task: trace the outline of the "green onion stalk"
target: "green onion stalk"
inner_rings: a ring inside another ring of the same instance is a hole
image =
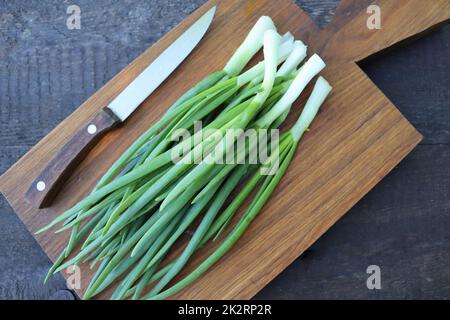
[[[223,92],[224,88],[230,89],[230,82],[225,81],[231,77],[235,77],[252,57],[252,53],[256,53],[262,46],[262,37],[265,31],[271,29],[276,29],[269,17],[261,17],[258,21],[245,40],[227,64],[223,70],[215,72],[208,76],[188,91],[173,104],[162,118],[145,133],[132,144],[132,145],[107,172],[100,180],[94,189],[93,194],[106,185],[113,179],[124,175],[130,171],[156,155],[162,150],[165,143],[160,143],[168,132],[173,130],[176,125],[182,125],[186,122],[185,115],[188,109],[206,103],[203,101],[211,102],[211,96],[216,96]],[[78,206],[62,215],[41,231],[45,230],[57,223],[65,220],[67,224],[73,221],[80,211],[87,211],[82,206]],[[289,43],[292,41],[290,33],[285,36],[284,50],[289,52]],[[160,132],[172,119],[172,123],[166,131]],[[65,256],[67,256],[69,250],[66,250]],[[71,238],[75,239],[73,232]],[[121,175],[116,175],[123,170]],[[181,118],[185,121],[180,123]],[[214,103],[219,104],[220,100]]]
[[[325,66],[325,64],[319,56],[313,55],[303,66],[301,72],[298,72],[293,81],[286,82],[289,85],[284,95],[280,98],[278,102],[259,118],[255,121],[252,127],[256,129],[278,128],[284,120],[291,109],[293,103],[300,95],[306,86]],[[243,162],[243,158],[247,157],[250,149],[246,149],[248,152],[241,154],[241,158],[236,160],[234,164],[223,166],[221,172],[206,185],[193,201],[194,204],[197,201],[203,196],[209,192],[212,187],[218,183],[217,177],[220,177],[228,172],[236,165]],[[298,58],[294,61],[288,59],[285,64],[279,70],[283,70],[286,64],[291,64],[293,68],[304,58],[304,54],[298,54],[295,49],[292,54],[294,56]],[[299,51],[303,51],[303,48],[299,47]],[[165,201],[172,198],[168,196]]]
[[[158,212],[154,215],[158,217],[155,223],[145,225],[140,229],[143,233],[130,240],[126,247],[115,255],[116,259],[112,260],[95,282],[85,294],[85,298],[88,298],[95,294],[107,277],[109,272],[113,271],[129,249],[134,245],[129,261],[142,257],[161,232],[170,224],[172,220],[178,216],[181,208],[188,205],[198,190],[202,187],[203,183],[202,179],[195,179],[195,183],[190,183],[189,189],[183,189],[177,182],[180,177],[193,166],[190,162],[186,163],[180,161],[169,168],[164,175],[152,184],[119,218],[124,220],[118,225],[122,228],[127,225],[129,220],[133,218],[147,203],[154,201],[160,192],[173,184],[172,190],[182,189],[178,194],[180,195],[169,204],[161,205]],[[264,38],[264,51],[266,60],[265,75],[261,88],[245,109],[240,113],[235,116],[232,112],[224,115],[223,127],[219,130],[238,128],[245,128],[263,104],[271,92],[275,79],[278,62],[278,50],[281,43],[281,37],[273,30],[265,31]],[[206,145],[202,143],[194,147],[185,157],[190,159],[198,147],[205,147]],[[199,212],[207,205],[209,199],[203,200],[196,204],[191,208],[195,208],[202,204],[203,206]],[[205,173],[205,178],[212,177],[217,173],[217,170],[210,170]],[[108,231],[105,236],[108,239],[116,234],[119,229],[114,229],[112,233]],[[221,148],[224,144],[216,143],[215,149],[223,150]],[[191,172],[196,172],[196,168],[202,168],[198,165],[192,169],[193,170],[184,177],[189,176]],[[68,261],[59,268],[64,268],[73,261]]]
[[[122,278],[111,299],[141,298],[149,284],[159,280],[151,290],[144,295],[144,299],[165,297],[172,288],[166,289],[168,284],[183,268],[193,253],[209,241],[217,239],[224,231],[243,202],[258,185],[263,183],[257,197],[263,198],[272,182],[283,170],[283,166],[302,134],[312,120],[302,115],[314,113],[307,111],[317,104],[321,97],[316,88],[321,84],[324,95],[324,79],[320,78],[302,114],[301,120],[288,132],[281,136],[280,142],[269,156],[270,161],[280,158],[281,167],[272,178],[263,176],[263,167],[271,168],[272,161],[260,166],[245,163],[245,158],[257,147],[246,142],[244,151],[235,156],[237,161],[232,164],[222,164],[224,155],[241,141],[242,134],[233,135],[230,139],[226,133],[232,130],[243,132],[248,129],[277,129],[284,122],[294,102],[308,84],[326,66],[320,58],[315,54],[299,69],[301,62],[305,59],[307,48],[301,41],[295,41],[290,32],[280,37],[270,17],[261,17],[241,45],[222,70],[212,73],[189,90],[172,105],[159,121],[133,143],[100,180],[88,196],[37,232],[43,232],[59,224],[58,232],[71,231],[67,245],[47,274],[45,281],[53,274],[73,265],[90,262],[90,268],[97,268],[83,298],[88,299],[97,295]],[[174,245],[189,228],[200,218],[200,224],[186,247],[177,258],[167,263],[166,260]],[[246,71],[242,71],[251,59],[263,47],[264,59]],[[196,124],[201,121],[206,127],[196,132]],[[178,140],[174,139],[180,132],[189,134]],[[239,190],[238,196],[231,198]],[[257,215],[253,211],[247,215]],[[228,199],[229,205],[223,208]],[[243,180],[249,180],[242,186]]]
[[[230,90],[230,83],[229,78],[235,77],[245,66],[252,57],[262,46],[263,33],[268,30],[274,30],[275,26],[269,17],[261,17],[233,56],[223,69],[206,77],[177,100],[162,118],[136,141],[132,145],[107,172],[100,180],[92,192],[95,196],[97,191],[107,185],[114,179],[120,178],[161,153],[167,143],[164,138],[178,126],[186,125],[186,114],[189,108],[204,105],[211,102],[212,97],[220,97],[221,99],[212,100],[214,106],[219,104],[236,90]],[[83,237],[89,232],[93,222],[80,230],[81,221],[97,213],[96,219],[101,221],[88,236],[88,240],[92,240],[102,226],[110,227],[130,200],[129,196],[142,182],[137,181],[132,188],[127,188],[126,192],[116,193],[92,208],[90,201],[85,201],[83,205],[79,205],[60,216],[39,232],[44,231],[57,224],[64,221],[64,226],[60,231],[73,227],[68,245],[57,260],[46,278],[46,282],[49,277],[70,254]],[[293,39],[292,34],[288,33],[283,38],[283,43],[280,49],[285,57],[289,54]],[[109,193],[103,191],[103,195],[93,197],[100,199]],[[242,85],[245,84],[239,77],[236,81]],[[227,94],[224,93],[224,88],[228,89]],[[135,198],[140,192],[133,194]],[[242,77],[245,81],[246,76]]]
[[[250,53],[255,53],[262,47],[263,31],[275,29],[269,17],[261,17],[248,36],[227,64],[224,70],[212,74],[182,96],[157,123],[139,138],[133,144],[108,171],[96,186],[91,194],[76,205],[61,215],[45,227],[38,231],[38,233],[46,230],[63,221],[72,222],[79,212],[83,211],[112,192],[153,172],[170,163],[172,151],[166,150],[170,143],[170,135],[178,128],[187,128],[195,122],[201,120],[207,112],[211,113],[240,88],[251,80],[248,75],[255,73],[254,67],[240,76],[234,76],[234,73],[240,71],[251,58]],[[133,158],[136,153],[141,154],[131,170],[120,175],[116,175],[128,160]],[[290,53],[292,46],[288,36],[288,40],[281,44],[280,49],[285,57]],[[213,122],[208,128],[213,128],[224,126],[226,119]],[[196,136],[177,148],[182,148],[196,140]],[[163,131],[162,129],[170,119],[175,119]],[[228,118],[238,113],[229,112]],[[258,68],[259,74],[262,68]],[[126,195],[130,193],[129,189]],[[226,79],[231,76],[235,77]],[[113,181],[109,182],[114,177]]]
[[[249,169],[249,166],[226,165],[226,174],[214,174],[214,179],[204,179],[210,183],[197,195],[206,195],[211,196],[224,181],[227,182],[220,187],[222,192],[217,195],[203,219],[199,227],[184,251],[173,263],[169,264],[170,268],[165,273],[160,275],[161,279],[144,298],[147,298],[158,294],[182,269],[192,254],[216,234],[215,238],[217,238],[246,198],[262,178],[262,174],[256,174],[244,188],[241,192],[223,212],[217,220],[216,217],[220,209],[224,202],[237,185],[236,181],[238,177],[242,178]],[[275,110],[281,113],[283,108],[289,109],[292,104],[298,97],[303,90],[305,86],[312,78],[316,74],[324,67],[323,61],[317,56],[313,56],[303,67],[303,74],[298,73],[296,77],[292,82],[289,88],[279,103],[275,105]],[[129,279],[127,285],[123,284],[113,297],[117,299],[126,298],[133,282],[137,280],[138,273],[134,273]],[[149,279],[152,273],[147,273],[145,285],[159,278],[153,277]],[[312,109],[309,102],[304,114],[312,113],[307,111]],[[285,140],[287,135],[284,135],[281,140],[283,151]],[[317,88],[324,82],[323,78],[320,78],[316,87]],[[229,179],[225,180],[226,175],[232,170],[234,170]],[[318,89],[315,88],[312,98],[318,95]],[[140,276],[145,270],[140,269]],[[133,298],[137,298],[136,291]],[[301,120],[300,123],[305,123],[305,120]],[[321,95],[326,95],[324,90]],[[274,117],[278,116],[275,112]]]
[[[300,117],[294,126],[281,137],[278,153],[280,160],[280,166],[275,175],[270,175],[263,177],[258,170],[253,177],[262,181],[261,185],[256,195],[240,219],[224,240],[212,254],[208,257],[193,271],[187,276],[171,287],[161,292],[157,293],[163,286],[158,286],[143,298],[146,299],[164,299],[178,292],[197,279],[230,250],[243,234],[250,224],[256,217],[265,204],[285,173],[293,157],[298,144],[301,138],[309,127],[332,88],[324,78],[320,77],[317,82],[311,95],[307,102],[303,111]],[[196,245],[188,245],[184,252],[177,260],[184,264],[184,257],[190,253],[187,251],[195,251]],[[200,239],[204,229],[201,224],[198,229],[203,231],[198,233]],[[200,242],[194,235],[190,243]],[[169,270],[165,275],[171,275]],[[173,269],[177,266],[176,262],[173,266]]]

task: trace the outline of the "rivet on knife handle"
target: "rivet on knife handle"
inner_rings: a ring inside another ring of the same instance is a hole
[[[75,133],[64,147],[59,151],[38,176],[31,185],[25,195],[25,199],[32,205],[37,208],[42,208],[48,206],[56,195],[60,186],[67,178],[74,167],[76,167],[95,144],[106,132],[120,124],[119,118],[112,113],[109,109],[105,108],[99,112],[85,125]]]

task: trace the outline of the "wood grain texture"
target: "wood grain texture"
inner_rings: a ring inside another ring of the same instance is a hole
[[[48,207],[61,188],[64,183],[70,175],[72,171],[82,160],[102,137],[109,131],[118,126],[121,122],[119,118],[107,108],[103,108],[96,114],[85,124],[81,125],[79,129],[51,160],[31,184],[24,197],[32,206],[38,209]]]
[[[43,163],[77,127],[78,122],[89,117],[128,83],[180,32],[183,25],[145,53],[104,87],[63,123],[65,127],[59,126],[1,178],[1,187],[7,198],[31,231],[35,230],[85,195],[105,169],[131,141],[156,119],[176,96],[214,68],[219,68],[239,43],[244,35],[260,14],[270,14],[282,31],[291,30],[298,37],[327,55],[329,67],[325,75],[336,88],[314,125],[312,133],[305,138],[290,170],[274,196],[245,236],[227,257],[199,281],[181,294],[186,298],[247,298],[252,296],[310,245],[389,171],[419,142],[420,136],[351,60],[341,59],[341,53],[347,50],[333,45],[334,55],[323,44],[333,38],[316,28],[305,14],[288,1],[277,2],[276,6],[266,1],[244,2],[222,1],[215,21],[210,32],[200,46],[179,70],[153,95],[147,100],[135,116],[118,132],[109,134],[84,162],[62,193],[71,196],[59,197],[54,207],[37,213],[22,202],[23,186],[32,179],[26,171],[32,166],[38,166],[41,158]],[[56,236],[49,234],[36,238],[52,259],[62,247],[66,235]],[[441,16],[433,16],[434,22],[419,26],[412,24],[413,31],[406,35],[422,31],[448,18],[447,12],[441,10]],[[216,55],[217,60],[207,63],[200,57],[207,53]],[[405,38],[404,34],[392,36],[387,43],[392,44]],[[220,37],[230,38],[228,46],[219,51],[214,51],[221,48]],[[225,22],[231,19],[241,19],[245,24],[238,27],[234,24]],[[404,1],[412,5],[407,9],[421,8],[419,1]],[[249,257],[256,258],[243,261],[238,259],[239,252]],[[195,19],[205,8],[189,19]],[[166,91],[169,86],[173,89],[176,82],[176,90]],[[347,23],[356,23],[359,19],[352,19]],[[328,31],[334,34],[332,24]],[[360,52],[351,57],[361,57]],[[447,4],[438,0],[437,5]],[[356,37],[354,45],[359,46]]]

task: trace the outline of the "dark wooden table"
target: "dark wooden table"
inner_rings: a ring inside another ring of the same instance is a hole
[[[363,63],[363,69],[425,137],[422,143],[387,177],[312,247],[263,290],[256,298],[268,299],[413,299],[450,298],[450,140],[450,26],[448,25],[419,40]],[[0,2],[0,173],[4,171],[87,98],[148,47],[205,1],[203,0],[138,1],[89,0],[61,1],[16,0]],[[61,276],[56,276],[44,287],[42,281],[51,263],[10,208],[5,199],[0,197],[0,299],[75,299]],[[296,0],[322,27],[329,21],[339,0]],[[81,30],[68,30],[66,26],[66,9],[71,3],[81,7]],[[368,265],[378,265],[381,270],[381,290],[369,290],[366,285]]]

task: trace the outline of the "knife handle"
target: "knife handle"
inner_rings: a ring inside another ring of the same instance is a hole
[[[72,137],[54,157],[34,181],[25,194],[25,199],[33,206],[37,208],[43,208],[48,206],[56,195],[59,189],[73,170],[83,159],[101,137],[107,132],[121,123],[120,119],[107,108],[104,108],[93,116],[89,122],[75,133]]]

